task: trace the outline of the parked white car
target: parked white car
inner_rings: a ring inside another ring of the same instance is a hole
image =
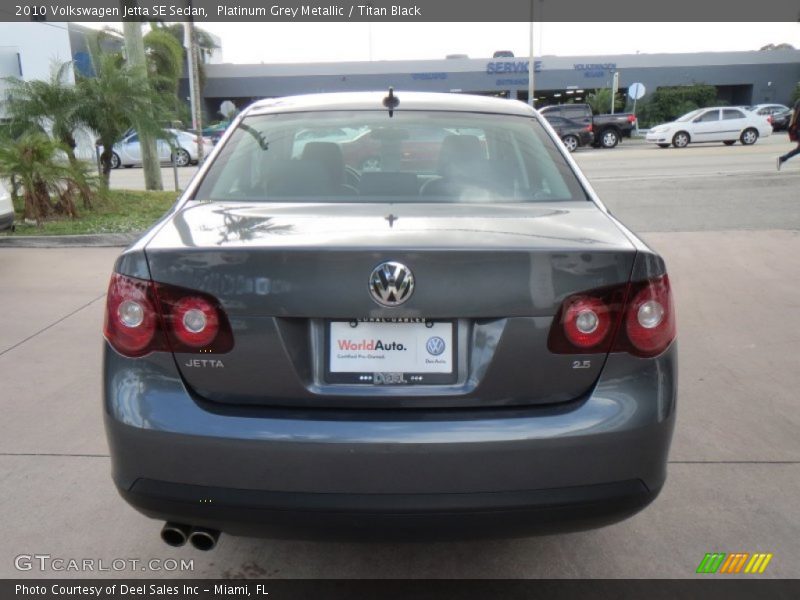
[[[5,187],[4,183],[0,180],[0,231],[12,228],[14,223],[14,209],[9,191]]]
[[[142,164],[141,147],[138,134],[134,132],[130,134],[120,142],[114,145],[111,163],[112,168],[137,166]],[[194,133],[168,128],[167,132],[171,134],[173,143],[175,147],[175,159],[176,165],[182,167],[198,162],[196,137]],[[158,139],[157,144],[159,159],[163,162],[171,162],[172,148],[168,140]],[[209,138],[203,138],[204,157],[208,155],[214,147]]]
[[[746,146],[755,143],[759,137],[768,137],[772,132],[772,127],[767,117],[735,107],[710,107],[695,110],[686,114],[672,122],[656,126],[650,129],[646,137],[646,142],[656,144],[664,149],[671,145],[681,149],[691,143],[714,142],[722,142],[727,145],[733,145],[737,140]]]

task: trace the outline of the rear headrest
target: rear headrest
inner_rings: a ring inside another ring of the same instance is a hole
[[[328,196],[332,194],[332,189],[329,183],[329,176],[326,166],[319,161],[293,160],[276,160],[271,162],[267,182],[267,193],[274,197],[291,197],[307,195],[312,196]]]
[[[485,159],[485,154],[478,137],[473,135],[450,135],[444,138],[440,151],[439,160],[439,173],[445,176],[451,175],[455,172],[467,172],[477,163]]]
[[[390,172],[366,172],[361,175],[359,186],[359,192],[361,196],[416,196],[419,192],[419,182],[416,173]]]
[[[330,184],[338,186],[344,182],[344,159],[340,148],[336,143],[328,142],[309,142],[304,146],[301,158],[303,160],[314,161],[322,164],[327,172],[330,179]]]

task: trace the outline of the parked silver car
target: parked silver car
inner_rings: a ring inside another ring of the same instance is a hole
[[[104,335],[104,407],[115,484],[123,497],[142,513],[165,522],[161,537],[169,544],[211,549],[220,533],[285,537],[455,537],[504,536],[599,526],[626,518],[651,502],[663,487],[675,416],[677,372],[676,325],[670,284],[663,259],[609,214],[546,121],[522,102],[462,95],[389,92],[317,95],[256,102],[238,117],[173,209],[117,260],[108,291]],[[364,127],[378,142],[379,168],[361,171],[334,141],[307,139],[307,131]],[[427,146],[402,144],[430,128],[449,130],[432,156]]]
[[[198,159],[196,135],[189,132],[168,128],[167,132],[170,136],[169,140],[161,139],[157,140],[157,147],[159,158],[162,162],[171,162],[173,154],[176,165],[182,167],[197,163]],[[142,162],[141,146],[138,133],[134,132],[128,135],[120,142],[114,145],[111,161],[111,168],[140,166]],[[208,156],[214,147],[209,138],[203,138],[204,156]]]
[[[14,209],[10,193],[6,188],[2,180],[0,183],[0,231],[14,228]]]

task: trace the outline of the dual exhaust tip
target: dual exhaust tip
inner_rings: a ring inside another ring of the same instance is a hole
[[[219,538],[220,532],[216,530],[200,527],[193,527],[183,524],[171,522],[166,522],[161,531],[161,539],[170,546],[175,547],[179,547],[183,546],[188,542],[195,548],[202,551],[209,551],[215,548]]]

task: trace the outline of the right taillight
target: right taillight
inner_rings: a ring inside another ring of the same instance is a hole
[[[233,346],[233,337],[230,325],[223,309],[214,298],[204,293],[114,273],[111,279],[107,296],[104,335],[113,348],[125,356],[140,357],[155,351],[168,351],[186,353],[227,353]]]
[[[657,356],[667,348],[675,337],[675,319],[671,291],[668,277],[664,275],[649,280],[589,291],[570,296],[564,300],[553,321],[548,339],[548,347],[551,352],[562,354],[582,354],[616,352],[626,352],[641,357]]]
[[[656,356],[665,350],[676,336],[674,308],[669,280],[667,274],[648,281],[631,284],[625,311],[624,325],[618,334],[614,350],[627,351],[637,356],[648,357]]]

